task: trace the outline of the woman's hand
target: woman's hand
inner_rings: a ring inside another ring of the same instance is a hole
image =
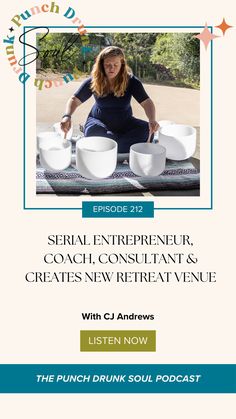
[[[150,98],[148,98],[142,102],[141,101],[141,105],[144,109],[147,117],[149,121],[149,133],[152,134],[157,131],[160,127],[157,121],[156,120],[156,115],[155,106],[153,102]]]
[[[150,133],[153,133],[157,131],[160,127],[157,121],[149,121],[149,129]]]
[[[62,131],[66,134],[67,134],[71,127],[71,116],[79,105],[82,103],[76,96],[72,96],[68,101],[66,105],[66,108],[65,113],[61,120],[60,126]]]
[[[60,124],[61,130],[66,134],[68,133],[71,127],[71,118],[69,117],[63,117]]]

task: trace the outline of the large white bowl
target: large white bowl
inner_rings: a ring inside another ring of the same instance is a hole
[[[164,147],[158,144],[150,143],[138,143],[131,146],[130,149],[129,165],[133,173],[139,176],[156,176],[160,174],[164,171],[165,167],[166,155],[166,151]]]
[[[39,153],[40,146],[41,147],[47,147],[45,148],[52,147],[57,147],[55,146],[60,145],[62,146],[63,139],[59,135],[54,132],[49,131],[47,132],[42,132],[37,134],[37,153]]]
[[[162,127],[159,131],[159,144],[166,148],[166,157],[169,159],[176,160],[178,161],[187,159],[193,155],[195,151],[196,147],[196,128],[186,125],[175,124],[171,124]]]
[[[160,128],[162,128],[164,126],[168,125],[175,124],[175,122],[170,120],[160,120],[159,122],[158,120],[159,126],[160,127],[159,130],[154,133],[154,142],[156,142],[157,141],[159,137],[159,133]]]
[[[55,146],[44,145],[40,147],[39,151],[40,157],[40,162],[43,168],[50,171],[60,171],[64,170],[70,166],[71,162],[71,144],[68,140],[66,143],[61,145],[61,147],[59,143]]]
[[[76,144],[76,163],[77,169],[80,175],[88,179],[101,179],[109,177],[115,170],[117,162],[117,144],[114,140],[104,137],[85,137],[78,140]]]

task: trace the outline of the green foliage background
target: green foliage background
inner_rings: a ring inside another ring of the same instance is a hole
[[[74,72],[76,68],[82,73],[86,74],[90,73],[95,59],[100,50],[109,45],[117,45],[124,49],[128,63],[134,74],[138,76],[142,81],[147,81],[160,84],[169,84],[177,86],[184,86],[199,88],[200,84],[200,51],[199,40],[193,37],[194,33],[94,33],[88,35],[89,42],[87,46],[83,46],[79,34],[63,33],[50,33],[42,40],[42,34],[37,34],[37,46],[40,52],[39,57],[40,59],[38,67],[44,70],[48,69],[59,72]]]

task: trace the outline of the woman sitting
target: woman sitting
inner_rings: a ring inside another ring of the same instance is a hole
[[[155,116],[155,107],[153,102],[149,97],[144,88],[140,80],[133,75],[127,65],[123,51],[119,47],[111,46],[102,50],[97,57],[90,77],[83,82],[79,88],[67,103],[66,110],[61,122],[61,128],[66,134],[71,126],[71,116],[77,107],[94,95],[95,103],[90,112],[86,121],[84,131],[85,137],[96,136],[106,137],[114,139],[118,144],[118,153],[128,153],[131,145],[135,143],[147,141],[150,134],[153,139],[153,133],[160,127]],[[132,109],[130,103],[132,95],[144,109],[149,122],[133,117]]]

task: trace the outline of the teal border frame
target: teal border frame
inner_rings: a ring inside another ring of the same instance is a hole
[[[198,210],[213,210],[213,43],[214,42],[210,41],[210,206],[208,207],[191,208],[187,207],[168,207],[158,208],[154,207],[154,210],[160,211],[167,210]],[[68,207],[63,208],[59,207],[27,207],[26,204],[26,87],[24,82],[23,85],[23,209],[26,210],[78,210],[82,211],[82,207],[76,207],[72,208]],[[132,29],[193,29],[204,29],[205,26],[87,26],[86,24],[86,28],[91,29],[125,29],[123,28]],[[74,29],[78,27],[74,26],[52,26],[44,25],[50,28],[59,28]],[[25,41],[25,29],[35,28],[37,26],[24,26],[23,29],[24,39],[24,43]],[[213,26],[208,26],[212,34],[213,32]],[[25,44],[23,46],[23,55],[25,58]],[[25,61],[23,67],[25,73]]]

